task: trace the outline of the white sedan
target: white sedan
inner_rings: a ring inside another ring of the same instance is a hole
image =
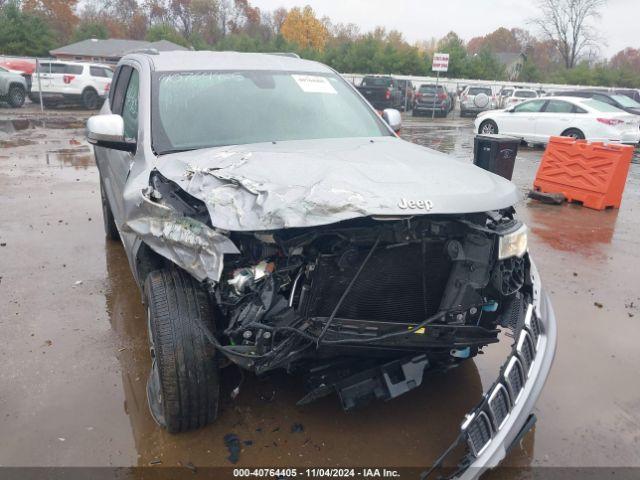
[[[640,116],[631,114],[599,101],[585,98],[569,97],[553,97],[528,100],[503,110],[495,110],[480,113],[474,123],[476,131],[481,134],[494,134],[498,133],[520,137],[525,141],[531,143],[546,143],[551,136],[563,136],[612,143],[637,144],[640,140]]]

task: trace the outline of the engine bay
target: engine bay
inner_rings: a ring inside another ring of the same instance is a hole
[[[227,256],[221,281],[211,289],[221,313],[217,323],[219,341],[225,343],[224,353],[236,364],[260,373],[277,368],[292,370],[303,364],[314,365],[335,358],[374,358],[381,362],[424,354],[431,365],[453,363],[477,354],[482,347],[498,341],[498,326],[508,324],[513,304],[525,283],[526,256],[497,259],[498,238],[503,232],[511,231],[519,225],[510,212],[491,212],[457,217],[443,216],[420,216],[396,219],[363,218],[315,228],[287,229],[272,232],[234,233],[230,236],[241,254]]]

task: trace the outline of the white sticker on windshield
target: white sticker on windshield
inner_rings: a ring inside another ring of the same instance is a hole
[[[300,75],[292,74],[292,76],[302,91],[309,93],[322,93],[337,94],[337,92],[326,77],[310,75]]]

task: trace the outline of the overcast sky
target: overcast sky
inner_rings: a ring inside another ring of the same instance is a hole
[[[358,24],[362,32],[367,31],[379,25],[401,31],[407,40],[412,43],[416,41],[433,37],[440,38],[453,29],[466,41],[475,36],[483,35],[503,26],[509,28],[517,27],[533,30],[532,26],[527,24],[528,20],[536,15],[535,0],[309,0],[305,1],[291,0],[252,0],[252,4],[264,10],[272,10],[281,6],[288,8],[310,4],[318,16],[329,16],[333,22],[352,23]],[[608,45],[601,45],[601,54],[607,57],[628,46],[640,49],[640,39],[638,24],[640,13],[640,0],[609,0],[608,5],[602,11],[602,16],[598,23],[599,32]]]

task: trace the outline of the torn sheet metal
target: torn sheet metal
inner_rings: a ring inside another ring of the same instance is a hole
[[[240,252],[228,237],[189,217],[185,217],[171,208],[152,201],[141,192],[139,207],[136,211],[136,216],[128,220],[124,226],[126,230],[136,233],[151,248],[157,253],[167,258],[180,267],[186,270],[198,280],[202,281],[208,278],[215,281],[219,281],[223,267],[223,258],[225,254],[236,254]]]
[[[206,204],[214,227],[232,231],[250,231],[323,225],[364,216],[404,216],[431,213],[444,214],[471,213],[507,208],[521,199],[516,187],[509,181],[447,155],[392,137],[381,137],[376,139],[358,138],[290,141],[205,149],[162,156],[157,167],[160,173]]]

